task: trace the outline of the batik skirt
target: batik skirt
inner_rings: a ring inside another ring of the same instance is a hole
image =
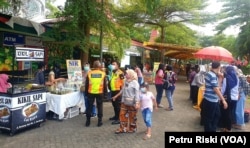
[[[116,130],[116,133],[132,133],[136,132],[137,128],[137,118],[136,116],[138,111],[137,110],[134,106],[129,106],[122,103],[121,106],[119,117],[120,121],[120,125],[119,129]]]

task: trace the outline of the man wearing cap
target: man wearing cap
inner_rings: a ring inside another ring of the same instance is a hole
[[[204,131],[207,132],[216,132],[217,125],[220,117],[220,110],[219,103],[222,103],[224,107],[224,109],[226,109],[228,105],[223,96],[218,85],[218,75],[220,71],[220,63],[218,62],[212,62],[211,69],[205,76],[205,89],[204,98],[202,103],[201,112],[201,121],[204,125]]]

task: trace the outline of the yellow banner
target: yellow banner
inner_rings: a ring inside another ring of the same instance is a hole
[[[153,72],[155,73],[158,69],[160,62],[154,62]]]

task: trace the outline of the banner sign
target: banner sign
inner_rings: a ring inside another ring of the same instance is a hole
[[[44,55],[45,57],[44,50],[45,49],[34,48],[18,47],[16,47],[16,53],[15,51],[16,61],[44,61]]]
[[[42,43],[42,39],[37,37],[27,36],[25,38],[25,45],[29,46],[33,46],[42,47],[43,45]]]
[[[12,46],[13,45],[24,45],[25,43],[24,39],[25,41],[24,35],[15,34],[11,33],[3,33],[3,44],[6,45]]]
[[[158,69],[160,62],[154,62],[153,71],[155,74]]]
[[[0,99],[0,129],[2,129],[10,131],[13,133],[17,130],[21,129],[37,124],[44,122],[45,122],[46,114],[46,92],[40,92],[42,93],[29,94],[21,96],[15,97],[5,97],[1,96]]]
[[[68,76],[68,80],[75,83],[76,84],[82,84],[82,72],[81,61],[79,60],[66,60],[67,70]]]

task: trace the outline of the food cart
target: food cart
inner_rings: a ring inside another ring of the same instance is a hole
[[[12,88],[9,89],[7,93],[0,93],[0,129],[9,132],[11,136],[18,131],[25,129],[32,126],[40,126],[41,123],[45,122],[46,116],[46,91],[45,87],[40,85],[32,84],[31,80],[26,80],[28,81],[21,84],[12,82]],[[44,49],[33,48],[19,47],[14,47],[15,49],[13,61],[44,61]],[[8,76],[11,78],[15,77],[15,75]],[[29,86],[29,89],[26,87]]]

